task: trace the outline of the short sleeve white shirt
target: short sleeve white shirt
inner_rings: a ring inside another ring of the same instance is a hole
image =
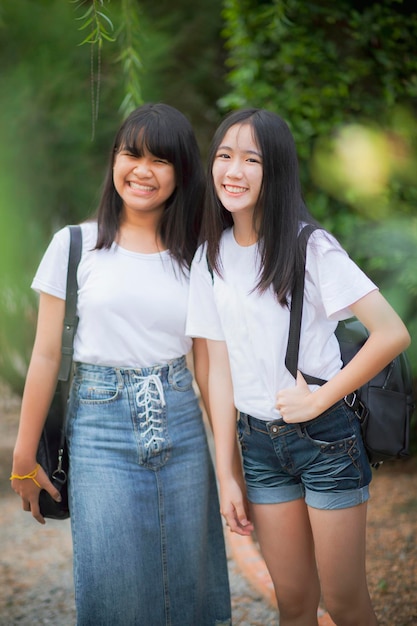
[[[97,222],[82,223],[83,244],[82,255],[77,274],[79,290],[77,308],[79,322],[74,342],[74,361],[118,367],[141,368],[163,363],[188,353],[193,341],[185,335],[185,329],[189,283],[189,277],[184,274],[168,251],[155,254],[144,254],[128,251],[114,243],[110,249],[95,250],[97,235]],[[55,234],[40,264],[32,284],[32,289],[65,299],[69,243],[69,228],[64,228]]]
[[[256,288],[260,266],[257,244],[246,247],[239,246],[234,238],[232,228],[223,233],[220,248],[222,278],[215,273],[213,281],[208,268],[204,246],[198,250],[192,263],[187,324],[187,335],[226,341],[229,355],[234,391],[234,398],[237,409],[260,419],[275,419],[280,416],[275,407],[276,395],[279,390],[293,386],[295,381],[285,366],[285,357],[288,338],[290,316],[289,309],[279,305],[272,288],[261,294]],[[310,375],[329,380],[341,369],[340,348],[334,332],[338,321],[353,316],[349,306],[377,288],[374,284],[351,259],[332,236],[317,229],[309,238],[306,259],[305,294],[300,343],[299,369]]]

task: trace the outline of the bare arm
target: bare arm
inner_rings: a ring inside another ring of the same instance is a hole
[[[194,372],[195,378],[200,391],[202,403],[206,412],[211,426],[211,419],[209,403],[208,387],[209,365],[209,361],[207,343],[206,339],[200,338],[193,338],[193,350]]]
[[[65,301],[50,295],[42,293],[40,297],[37,327],[35,341],[26,379],[21,408],[21,412],[18,433],[13,456],[13,464],[12,473],[23,476],[34,470],[36,463],[36,453],[40,437],[56,385],[61,356],[61,341],[65,307]],[[31,511],[33,516],[40,522],[44,524],[44,520],[39,511],[39,488],[31,479],[21,480],[13,479],[12,488],[21,496],[24,510]],[[55,498],[59,498],[59,493],[49,480],[44,471],[40,469],[36,480]]]
[[[231,530],[242,535],[249,535],[253,530],[253,526],[249,521],[243,475],[237,443],[236,430],[236,409],[234,405],[233,391],[228,354],[225,342],[221,341],[207,340],[210,367],[209,372],[209,388],[210,406],[216,454],[216,467],[220,488],[220,496],[221,512]]]
[[[312,419],[320,414],[342,398],[357,389],[371,379],[396,356],[408,347],[411,338],[405,326],[395,311],[378,291],[373,291],[358,301],[350,307],[355,316],[362,322],[369,331],[370,335],[362,348],[348,364],[333,378],[317,390],[311,393],[302,375],[298,372],[297,385],[293,388],[280,391],[277,395],[277,407],[286,422],[300,422]]]

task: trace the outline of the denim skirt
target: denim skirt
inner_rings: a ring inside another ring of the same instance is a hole
[[[181,357],[165,365],[136,370],[76,363],[70,399],[67,429],[70,459],[69,487],[74,560],[74,576],[78,626],[211,626],[231,623],[230,598],[224,540],[215,478],[201,413],[185,358]]]

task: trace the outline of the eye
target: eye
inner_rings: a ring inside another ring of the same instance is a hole
[[[222,152],[220,152],[216,154],[216,158],[225,159],[230,159],[230,155],[226,153]]]

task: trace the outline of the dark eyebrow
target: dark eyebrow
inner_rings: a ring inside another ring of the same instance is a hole
[[[252,154],[257,156],[260,158],[262,158],[262,154],[254,150],[245,150],[244,153],[247,154]],[[221,150],[225,150],[232,151],[232,148],[226,145],[222,145],[218,147],[217,151]]]

